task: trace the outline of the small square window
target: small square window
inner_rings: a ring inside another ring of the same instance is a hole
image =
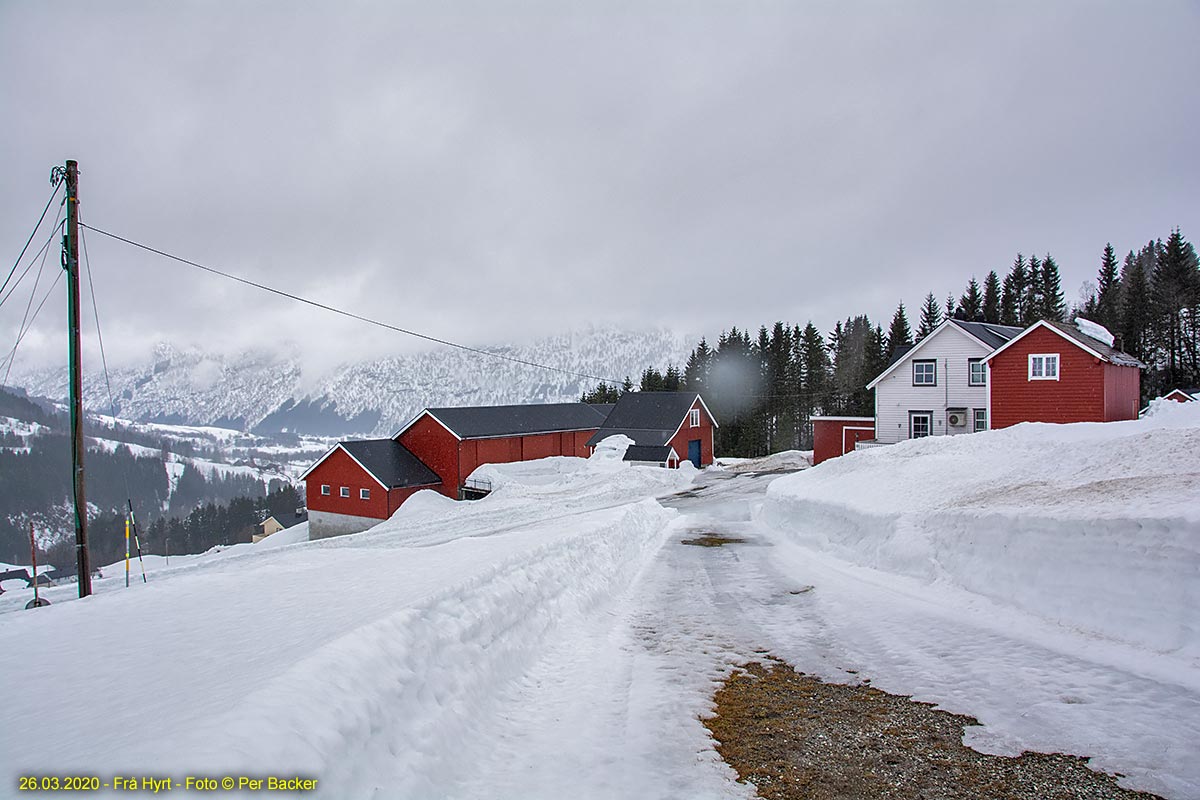
[[[331,487],[327,484],[321,484],[320,491],[321,495],[326,496],[330,496],[331,492]]]
[[[986,377],[987,373],[986,366],[982,359],[969,359],[969,386],[982,386],[986,385]]]
[[[973,430],[977,432],[988,430],[987,409],[974,409],[974,421]]]
[[[690,427],[700,427],[700,409],[692,409],[689,414],[690,420]]]
[[[1059,380],[1059,354],[1029,354],[1028,377],[1029,381],[1038,380]]]
[[[344,498],[350,498],[350,491],[349,487],[344,487],[344,486],[340,488],[340,496]]]
[[[370,500],[370,490],[366,488],[362,488],[360,491],[360,500]]]
[[[913,386],[937,386],[936,367],[936,360],[921,360],[919,361],[913,361]]]

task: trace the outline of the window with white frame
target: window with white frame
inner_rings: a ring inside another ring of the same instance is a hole
[[[987,410],[986,408],[978,408],[973,411],[974,418],[973,431],[977,432],[988,430]]]
[[[700,427],[700,409],[691,409],[689,416],[689,427]]]
[[[1030,354],[1028,358],[1028,380],[1059,380],[1059,354]]]
[[[360,491],[360,500],[370,500],[370,490],[366,488],[362,488]]]
[[[327,484],[322,484],[320,488],[320,494],[324,496],[330,496],[331,492],[331,487]]]
[[[349,487],[344,486],[340,488],[340,496],[343,498],[350,498],[350,491]]]
[[[969,386],[982,386],[986,385],[986,378],[987,372],[985,363],[982,359],[977,358],[968,360],[969,368]]]
[[[914,386],[937,386],[936,360],[914,360],[912,364],[913,375],[912,380]]]

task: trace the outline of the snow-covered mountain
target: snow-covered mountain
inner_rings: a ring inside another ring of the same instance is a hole
[[[287,431],[335,436],[353,434],[387,435],[425,406],[573,401],[597,381],[450,348],[346,364],[315,375],[298,348],[286,348],[284,355],[261,351],[227,355],[180,348],[161,342],[147,364],[109,371],[118,415],[128,419],[194,425],[219,425],[263,433]],[[665,330],[632,332],[606,328],[592,328],[522,344],[484,348],[516,359],[598,376],[637,378],[645,367],[682,366],[696,339]],[[66,369],[27,372],[12,381],[34,395],[60,399],[66,395]],[[109,413],[109,400],[102,373],[90,369],[84,380],[85,405],[97,413]]]

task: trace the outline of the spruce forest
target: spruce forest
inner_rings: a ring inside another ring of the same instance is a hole
[[[702,338],[681,370],[671,366],[665,374],[651,368],[642,373],[639,391],[699,391],[720,424],[715,435],[717,453],[728,456],[754,457],[789,449],[812,448],[811,417],[821,415],[874,416],[874,396],[865,386],[899,356],[948,318],[1026,327],[1042,319],[1068,321],[1081,317],[1100,323],[1116,336],[1117,346],[1146,363],[1141,382],[1143,404],[1175,388],[1200,387],[1200,266],[1194,246],[1175,228],[1165,242],[1155,239],[1119,260],[1111,243],[1103,248],[1095,284],[1089,282],[1078,305],[1067,306],[1054,256],[1017,255],[1003,277],[993,269],[980,282],[972,275],[959,296],[927,293],[910,322],[910,308],[900,301],[887,328],[863,314],[848,317],[825,336],[810,321],[803,327],[779,321],[752,331],[733,327],[722,333],[714,347]],[[582,397],[585,402],[611,402],[634,385],[628,378],[622,388],[602,384]]]

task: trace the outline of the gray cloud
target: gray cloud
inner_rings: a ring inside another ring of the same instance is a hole
[[[594,323],[661,325],[714,335],[729,324],[812,320],[827,330],[839,316],[866,311],[885,325],[899,299],[913,309],[927,291],[959,293],[968,275],[1004,270],[1018,251],[1052,252],[1062,267],[1068,300],[1094,275],[1105,240],[1123,252],[1178,225],[1197,239],[1198,6],[1194,3],[686,3],[503,4],[6,2],[0,5],[0,147],[7,173],[0,189],[0,251],[14,258],[46,196],[49,166],[71,157],[81,161],[83,216],[93,224],[191,258],[408,327],[472,343],[492,343]],[[93,235],[88,240],[108,343],[117,357],[140,353],[157,338],[227,349],[296,340],[322,360],[413,349],[417,344],[232,285]],[[63,360],[61,303],[52,303],[21,361]],[[0,346],[9,347],[21,317],[0,308]]]

